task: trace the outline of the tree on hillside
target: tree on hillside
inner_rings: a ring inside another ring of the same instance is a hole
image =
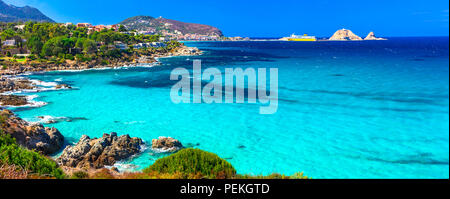
[[[15,31],[11,29],[8,29],[4,31],[0,34],[2,40],[6,40],[10,39],[16,35]]]
[[[85,39],[83,42],[83,48],[82,48],[84,53],[88,54],[89,53],[94,53],[97,49],[97,43],[94,41],[89,39]]]
[[[32,35],[28,41],[27,40],[27,45],[32,54],[38,54],[42,51],[43,43],[39,37],[35,35]]]
[[[124,25],[120,25],[119,28],[119,32],[126,32],[127,30],[125,26]]]
[[[45,43],[42,49],[42,56],[55,56],[61,53],[64,53],[62,38],[63,37],[57,37],[51,39]]]

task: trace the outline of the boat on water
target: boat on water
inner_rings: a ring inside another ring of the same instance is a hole
[[[317,41],[317,38],[314,36],[308,36],[307,34],[301,35],[297,35],[293,34],[289,37],[286,37],[279,40],[286,41]]]

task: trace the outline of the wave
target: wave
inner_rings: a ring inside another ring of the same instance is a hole
[[[147,122],[145,121],[133,121],[129,122],[125,122],[123,123],[127,125],[138,124],[144,124]]]
[[[62,122],[72,122],[82,120],[88,120],[87,118],[81,117],[58,117],[46,115],[47,116],[39,116],[37,122],[37,123],[48,124],[52,124]]]
[[[54,87],[38,87],[34,89],[25,89],[18,91],[11,91],[5,92],[2,94],[9,95],[18,94],[35,93],[50,91],[64,90],[68,90],[70,88],[61,87],[63,88],[58,89]],[[72,89],[74,89],[73,87]]]
[[[120,171],[118,172],[134,172],[139,170],[140,166],[133,164],[126,163],[122,162],[118,162],[116,163],[112,166],[105,166],[105,168],[109,169],[116,168]]]
[[[95,71],[112,70],[116,70],[134,68],[151,68],[159,64],[160,63],[152,63],[148,64],[142,64],[130,65],[126,65],[118,67],[105,67],[97,68],[81,69],[63,70],[47,71],[50,72],[76,72],[91,71]]]
[[[46,82],[39,80],[30,79],[29,81],[32,82],[33,85],[37,86],[50,87],[54,87],[58,85],[58,83],[54,82]]]
[[[140,170],[140,166],[133,164],[129,163],[129,161],[139,156],[143,153],[148,150],[146,143],[145,143],[141,145],[140,153],[134,155],[130,157],[125,160],[119,161],[114,164],[114,165],[110,166],[106,166],[104,167],[110,169],[114,168],[116,168],[120,171],[118,172],[135,172],[139,170]]]

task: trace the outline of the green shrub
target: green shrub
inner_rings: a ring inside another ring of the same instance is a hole
[[[102,66],[108,65],[111,63],[107,60],[102,60],[101,63]]]
[[[76,171],[78,172],[74,172],[71,177],[73,179],[87,179],[89,177],[88,173],[87,173],[83,171]]]
[[[27,57],[29,60],[36,60],[36,56],[32,54]]]
[[[177,173],[182,173],[187,178],[197,178],[192,176],[214,179],[222,179],[231,178],[236,175],[236,171],[232,165],[228,162],[215,154],[197,149],[183,149],[183,150],[164,158],[158,160],[152,165],[148,168],[144,170],[144,173],[149,173],[154,172],[174,174]]]
[[[77,61],[81,62],[85,62],[86,60],[86,59],[82,54],[78,54],[75,56]]]
[[[13,165],[19,166],[33,174],[36,174],[44,176],[49,176],[54,177],[60,179],[64,178],[63,171],[58,167],[57,163],[47,158],[36,152],[25,149],[17,145],[14,138],[7,134],[0,132],[0,161],[8,164]]]
[[[59,53],[57,57],[61,59],[64,59],[65,58],[65,54],[63,53]]]
[[[72,60],[74,60],[75,59],[73,55],[69,54],[66,54],[65,57],[65,59]]]

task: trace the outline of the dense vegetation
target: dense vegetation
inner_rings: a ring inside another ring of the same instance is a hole
[[[12,57],[11,49],[22,52],[31,52],[32,56],[27,57],[26,61],[38,63],[62,63],[68,60],[80,62],[89,62],[93,60],[99,63],[108,63],[102,60],[109,60],[113,59],[127,61],[131,61],[140,55],[149,55],[160,52],[168,52],[174,48],[182,45],[175,41],[168,42],[166,46],[161,47],[134,49],[133,44],[144,43],[159,42],[161,36],[157,35],[141,35],[132,33],[123,33],[118,31],[124,29],[124,27],[117,28],[119,30],[109,29],[104,29],[100,31],[89,30],[86,28],[54,23],[48,23],[26,22],[25,24],[17,23],[0,23],[0,41],[15,40],[15,46],[0,46],[5,57],[0,56],[3,61],[11,61],[6,57]],[[118,49],[117,44],[124,45]],[[24,25],[23,28],[18,25]]]
[[[284,179],[309,179],[300,172],[290,176],[275,173],[267,176],[261,175],[239,175],[230,163],[214,154],[197,149],[184,149],[174,154],[158,160],[152,165],[141,172],[123,173],[118,175],[107,169],[101,169],[96,172],[88,174],[83,172],[77,172],[72,174],[72,178],[79,179],[206,179]]]
[[[157,160],[153,165],[148,168],[144,170],[144,173],[149,173],[153,171],[161,173],[170,173],[168,174],[181,173],[188,177],[201,176],[206,178],[217,179],[224,179],[233,177],[236,173],[236,171],[231,164],[226,161],[215,154],[207,152],[197,149],[184,149],[170,156]]]
[[[16,144],[15,139],[11,138],[9,134],[7,134],[0,132],[0,166],[5,165],[12,165],[19,166],[23,170],[27,170],[30,174],[34,174],[40,176],[54,177],[59,179],[64,178],[63,171],[58,167],[57,163],[47,158],[36,152],[25,149],[21,147]]]

